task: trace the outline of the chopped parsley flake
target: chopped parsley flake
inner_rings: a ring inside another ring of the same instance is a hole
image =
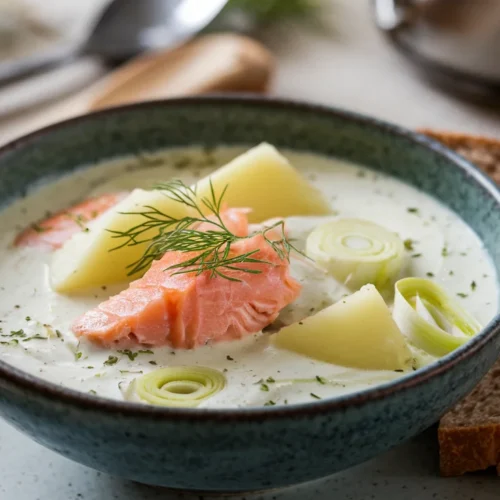
[[[461,297],[462,298],[466,298],[468,295],[464,293],[459,292],[458,294],[457,292],[457,296]]]
[[[324,377],[318,376],[314,377],[316,378],[317,382],[323,385],[324,385],[328,382],[327,381]]]
[[[111,366],[117,363],[118,362],[118,358],[116,356],[112,356],[110,355],[106,361],[105,360],[104,365],[109,366]]]
[[[121,354],[125,355],[132,361],[136,360],[134,359],[140,354],[137,352],[132,352],[132,351],[128,349],[123,349],[125,350],[118,350],[117,352]]]
[[[44,227],[39,225],[35,223],[31,226],[34,231],[38,233],[42,233],[52,228],[48,227]]]
[[[470,286],[472,291],[474,291],[477,287],[477,285],[475,281],[472,281]]]
[[[419,211],[419,209],[414,207],[411,207],[407,208],[407,210],[410,214],[411,213],[417,214]]]
[[[27,321],[31,321],[31,317],[30,316],[26,316],[25,320]]]
[[[404,245],[405,249],[409,251],[413,251],[414,249],[413,244],[414,246],[414,241],[411,239],[407,239],[405,240],[404,241]]]
[[[446,246],[442,248],[441,254],[443,257],[447,257],[449,254],[448,248]]]
[[[314,393],[310,393],[311,397],[313,397],[315,399],[320,399],[322,398]]]
[[[265,404],[264,402],[264,406],[274,406],[277,404],[272,400],[267,401]]]
[[[271,377],[268,377],[266,380],[267,383],[275,383],[275,379]]]
[[[26,337],[26,335],[23,329],[21,329],[17,331],[11,331],[9,335],[3,335],[1,336],[8,337],[18,337],[22,338]]]
[[[148,349],[146,350],[139,350],[138,353],[141,354],[154,354],[152,350]]]
[[[227,354],[226,359],[230,361],[234,361],[234,357],[233,359],[229,354],[228,356]]]
[[[153,365],[157,365],[157,362],[153,360],[148,362],[150,363],[149,364]]]
[[[20,342],[16,339],[13,339],[9,341],[0,341],[0,345],[12,346],[20,344],[18,343]]]
[[[97,392],[96,391],[91,389],[91,390],[88,391],[88,393],[93,395],[97,395]]]
[[[418,254],[414,254],[410,257],[414,258],[418,258],[422,256],[422,254],[420,253],[416,253]]]
[[[43,336],[38,334],[37,334],[30,337],[23,339],[23,342],[27,342],[33,340],[48,340],[48,337]],[[82,354],[80,353],[79,353],[80,355]],[[77,359],[79,359],[78,357]]]
[[[82,356],[84,354],[80,351],[76,351],[78,352],[75,352],[75,360],[79,360]]]
[[[434,273],[431,272],[427,272],[426,275],[427,276],[431,278],[435,276]]]
[[[260,387],[261,391],[268,392],[269,392],[269,386],[267,384],[263,383],[262,383]]]
[[[451,276],[455,275],[454,274],[454,273],[451,269],[449,272],[450,277]]]

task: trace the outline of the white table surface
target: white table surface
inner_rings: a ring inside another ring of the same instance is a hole
[[[336,27],[334,36],[325,37],[302,30],[289,30],[284,27],[266,38],[278,57],[279,65],[272,93],[279,96],[303,99],[348,108],[389,120],[410,127],[430,127],[475,133],[500,137],[500,120],[497,112],[462,102],[430,87],[415,76],[411,68],[387,44],[372,25],[367,0],[334,0],[328,16]],[[500,498],[500,481],[493,475],[484,474],[455,479],[438,478],[437,450],[435,430],[430,430],[412,441],[367,463],[319,482],[293,489],[268,494],[245,495],[246,500],[349,500],[432,500],[491,500]],[[199,495],[179,494],[156,488],[147,487],[104,475],[69,461],[41,447],[0,421],[0,500],[154,500],[200,499]],[[0,120],[0,143],[68,114],[67,105],[57,100],[49,104]],[[104,73],[98,62],[87,60],[65,70],[69,81],[77,74],[82,82],[92,82]],[[46,85],[53,81],[49,75]]]

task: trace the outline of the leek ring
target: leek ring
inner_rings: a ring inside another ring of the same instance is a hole
[[[136,393],[140,400],[154,405],[170,407],[196,407],[206,400],[212,397],[224,389],[226,385],[226,377],[216,369],[198,366],[177,366],[162,368],[137,378],[134,385]]]
[[[320,266],[324,268],[339,281],[352,289],[357,290],[362,286],[370,283],[375,285],[379,290],[395,280],[400,273],[404,260],[404,245],[401,239],[394,233],[372,222],[359,219],[339,219],[320,225],[311,232],[307,239],[306,246],[306,254]]]
[[[481,325],[437,284],[427,279],[421,278],[405,278],[395,283],[395,295],[393,317],[401,331],[415,347],[419,348],[431,355],[439,357],[446,355],[462,345],[481,330]]]

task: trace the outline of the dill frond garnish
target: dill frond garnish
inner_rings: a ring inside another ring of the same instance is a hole
[[[199,200],[195,188],[187,186],[181,180],[175,180],[158,184],[153,188],[161,191],[169,198],[188,207],[188,216],[177,218],[167,214],[151,206],[145,206],[143,211],[133,212],[123,212],[122,215],[139,215],[144,220],[125,231],[110,231],[121,243],[111,250],[117,250],[123,247],[149,243],[142,257],[129,265],[129,276],[149,269],[153,261],[160,259],[165,253],[174,251],[194,254],[182,262],[170,266],[165,270],[175,270],[174,274],[194,273],[198,275],[206,271],[210,271],[210,277],[218,276],[233,281],[241,281],[229,275],[224,271],[239,271],[252,274],[259,274],[263,271],[251,267],[241,266],[241,264],[272,264],[267,261],[254,257],[260,250],[255,249],[245,253],[235,254],[231,251],[234,243],[250,238],[258,234],[262,235],[264,240],[282,260],[289,260],[291,250],[296,250],[286,237],[285,232],[284,221],[279,221],[247,236],[237,236],[228,229],[222,217],[223,199],[228,187],[227,185],[218,196],[210,180],[210,195]],[[197,229],[201,223],[211,229],[201,231]],[[150,230],[155,230],[155,236],[150,236]]]

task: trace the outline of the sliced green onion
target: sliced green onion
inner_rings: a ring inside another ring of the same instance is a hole
[[[172,407],[195,407],[224,389],[226,382],[225,376],[220,372],[211,368],[195,366],[194,367],[181,366],[162,368],[154,371],[136,379],[134,386],[137,396],[143,401],[154,405]]]
[[[373,283],[379,290],[396,279],[401,270],[404,259],[404,243],[397,235],[374,223],[359,219],[338,219],[318,226],[309,236],[306,243],[306,254],[324,268],[337,279],[355,291],[365,284]]]
[[[395,286],[395,297],[393,313],[393,318],[402,332],[413,345],[434,356],[444,356],[462,345],[481,330],[481,325],[450,296],[445,290],[435,283],[427,279],[421,278],[406,278],[397,282]]]

